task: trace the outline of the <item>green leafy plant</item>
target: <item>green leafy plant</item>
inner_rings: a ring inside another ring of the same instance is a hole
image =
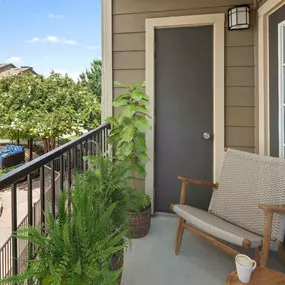
[[[126,232],[120,230],[120,226],[117,230],[112,230],[112,225],[111,218],[116,208],[116,203],[111,203],[107,208],[98,200],[94,200],[94,191],[86,182],[82,184],[82,178],[77,176],[70,200],[72,209],[70,213],[67,207],[67,195],[63,191],[59,201],[57,218],[55,218],[49,210],[46,216],[46,226],[39,229],[31,227],[18,231],[16,237],[23,240],[27,240],[33,243],[36,249],[33,252],[34,259],[28,261],[28,268],[24,273],[1,280],[0,284],[5,284],[10,283],[14,284],[22,282],[31,278],[37,279],[41,279],[41,284],[46,285],[69,285],[73,284],[86,285],[111,285],[116,284],[116,280],[121,273],[121,270],[113,271],[111,266],[113,255],[121,252],[128,242],[125,238]],[[42,229],[45,234],[41,234]]]
[[[135,195],[130,182],[131,162],[127,160],[125,161],[117,160],[113,162],[111,159],[103,156],[91,156],[85,158],[88,162],[89,166],[88,170],[82,174],[83,179],[81,183],[86,183],[92,190],[94,194],[94,202],[98,201],[107,208],[114,203],[116,203],[116,207],[115,207],[111,217],[112,229],[129,230],[129,223],[128,212],[130,211],[139,212],[141,201],[139,195]]]
[[[151,129],[148,119],[150,116],[147,106],[149,105],[149,96],[143,92],[144,83],[134,84],[128,86],[121,83],[116,83],[116,85],[127,89],[127,92],[122,94],[114,101],[113,106],[116,108],[121,108],[121,111],[118,117],[110,117],[106,120],[112,125],[112,129],[110,133],[109,140],[112,144],[115,151],[116,158],[120,160],[129,160],[131,163],[131,167],[133,176],[137,175],[144,178],[146,174],[145,165],[149,160],[146,143],[146,132]]]
[[[149,196],[150,195],[145,194],[147,193],[142,192],[141,194],[140,192],[139,202],[140,200],[140,206],[139,204],[140,209],[144,209],[150,206],[151,202],[151,200]]]
[[[112,125],[112,129],[110,133],[109,139],[113,146],[115,154],[115,159],[125,161],[129,161],[130,165],[132,186],[133,187],[132,200],[138,201],[137,207],[135,210],[130,208],[129,211],[137,212],[142,209],[147,208],[151,202],[150,196],[135,188],[135,178],[138,177],[145,178],[146,174],[145,166],[149,159],[146,143],[146,134],[151,128],[148,119],[150,116],[148,108],[149,102],[149,96],[143,92],[145,85],[144,81],[143,83],[128,85],[116,82],[117,86],[125,88],[127,91],[119,96],[112,105],[116,108],[121,108],[121,111],[118,117],[110,117],[106,120]]]

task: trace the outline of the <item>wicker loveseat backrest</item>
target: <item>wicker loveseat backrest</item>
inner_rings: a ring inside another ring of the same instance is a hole
[[[285,159],[267,157],[240,151],[229,149],[225,154],[224,161],[219,181],[219,187],[214,193],[211,200],[209,211],[215,215],[240,227],[257,234],[263,235],[264,225],[264,214],[263,210],[257,208],[258,204],[285,204]],[[275,214],[273,219],[272,234],[271,238],[283,241],[285,225],[284,215],[279,215]]]

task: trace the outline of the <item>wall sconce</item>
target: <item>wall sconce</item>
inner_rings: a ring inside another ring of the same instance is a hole
[[[229,30],[234,30],[245,29],[249,28],[249,20],[250,6],[248,5],[242,5],[240,6],[236,6],[228,10],[228,14]]]

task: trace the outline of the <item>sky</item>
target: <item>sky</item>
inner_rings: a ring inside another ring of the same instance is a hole
[[[80,73],[90,66],[91,61],[95,58],[101,58],[101,0],[0,0],[0,63],[12,63],[18,66],[32,66],[37,73],[48,75],[51,70],[64,74],[66,71],[72,78],[76,79]]]

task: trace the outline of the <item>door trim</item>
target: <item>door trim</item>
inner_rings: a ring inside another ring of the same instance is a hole
[[[258,9],[258,73],[258,137],[258,142],[259,154],[264,155],[270,155],[270,130],[269,89],[269,39],[268,22],[269,16],[285,4],[285,0],[269,0]]]
[[[113,30],[112,25],[113,24],[112,9],[113,8],[111,0],[101,0],[102,12],[102,72],[102,85],[101,108],[101,122],[104,122],[106,118],[113,115],[113,105],[112,107],[113,99],[113,43],[112,38],[113,40],[113,33],[112,35]]]
[[[209,14],[207,15],[184,16],[176,17],[156,18],[146,19],[146,92],[150,98],[150,104],[149,108],[151,115],[150,123],[152,127],[152,130],[148,132],[146,137],[148,150],[150,158],[150,162],[147,163],[146,168],[147,174],[145,184],[145,189],[152,199],[152,214],[154,211],[154,179],[155,175],[154,164],[154,146],[155,134],[154,130],[155,118],[154,110],[155,84],[155,60],[154,56],[155,52],[155,28],[163,28],[195,26],[213,25],[214,40],[213,85],[213,131],[214,135],[213,152],[213,178],[215,183],[218,178],[222,164],[224,152],[224,68],[224,44],[225,22],[225,14]]]

